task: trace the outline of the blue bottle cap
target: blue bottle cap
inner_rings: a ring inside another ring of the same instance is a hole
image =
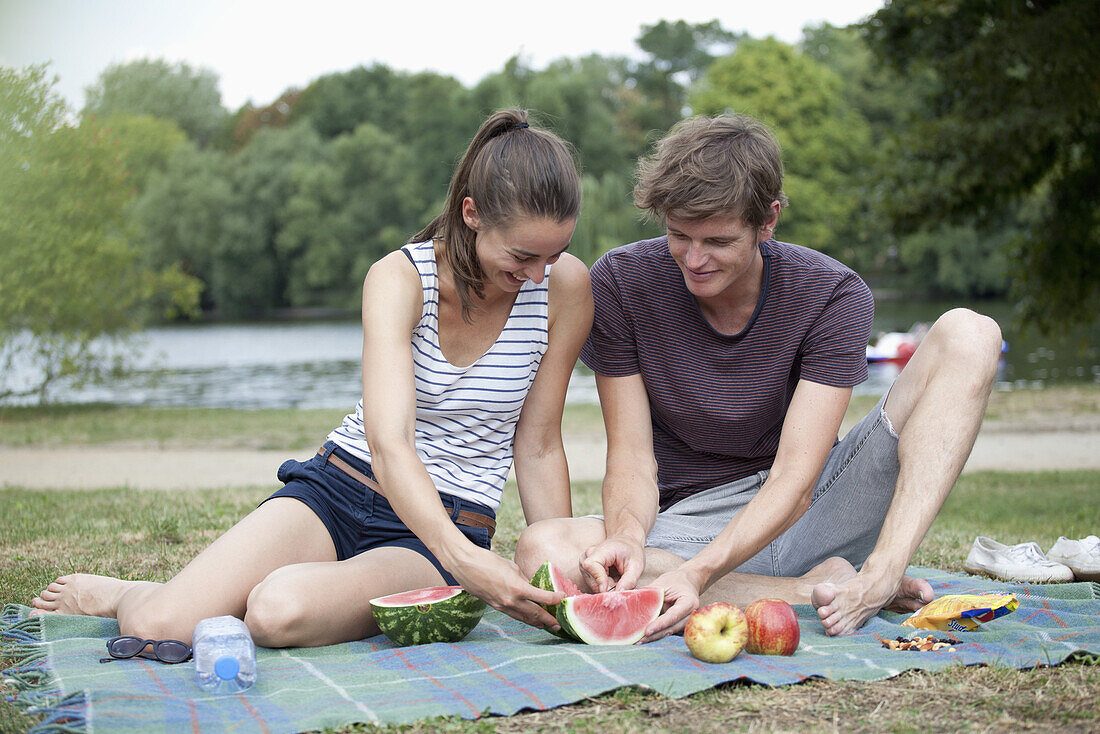
[[[218,678],[222,680],[232,680],[238,675],[240,667],[237,658],[230,656],[222,656],[215,661],[214,667],[214,671]]]

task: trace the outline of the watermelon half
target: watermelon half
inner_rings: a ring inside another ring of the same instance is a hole
[[[440,586],[404,592],[369,600],[376,621],[382,632],[398,646],[403,646],[441,642],[455,642],[464,638],[479,622],[487,606],[484,601],[464,591],[461,586]]]
[[[557,619],[564,632],[575,640],[588,644],[601,645],[627,645],[636,643],[643,637],[647,625],[660,615],[663,605],[663,590],[651,586],[624,591],[612,591],[594,594],[583,594],[567,597],[557,608]]]

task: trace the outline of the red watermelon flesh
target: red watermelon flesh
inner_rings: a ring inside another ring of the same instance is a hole
[[[651,586],[624,591],[612,591],[594,594],[581,594],[568,597],[557,607],[557,618],[563,631],[573,638],[584,643],[601,645],[634,644],[642,638],[649,623],[660,615],[663,605],[663,590]]]
[[[437,602],[457,595],[463,590],[461,586],[440,586],[418,589],[399,593],[375,599],[373,602],[383,606],[391,606],[395,607]]]

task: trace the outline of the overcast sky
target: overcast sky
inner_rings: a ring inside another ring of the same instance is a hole
[[[109,64],[147,57],[186,62],[218,73],[224,105],[233,111],[246,101],[267,105],[290,86],[303,87],[322,74],[379,62],[399,71],[429,70],[454,76],[468,86],[501,69],[509,57],[519,54],[537,70],[556,58],[589,54],[640,56],[634,42],[642,26],[663,20],[697,22],[718,19],[724,28],[758,37],[771,35],[791,43],[798,41],[804,25],[826,21],[840,26],[861,20],[883,5],[883,0],[706,0],[609,2],[605,0],[512,0],[476,1],[398,0],[394,2],[335,0],[92,0],[0,0],[0,65],[17,67],[47,61],[60,80],[56,88],[76,110],[84,104],[84,91]]]

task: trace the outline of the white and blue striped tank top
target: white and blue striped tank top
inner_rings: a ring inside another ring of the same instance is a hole
[[[439,347],[438,320],[439,286],[433,242],[427,241],[402,247],[419,272],[423,291],[422,315],[412,334],[416,403],[415,448],[439,492],[474,501],[497,511],[513,458],[513,441],[517,420],[548,344],[548,290],[550,266],[541,285],[528,280],[521,288],[498,340],[477,360],[465,368],[449,364]],[[363,429],[362,401],[327,438],[369,464],[371,457]]]

